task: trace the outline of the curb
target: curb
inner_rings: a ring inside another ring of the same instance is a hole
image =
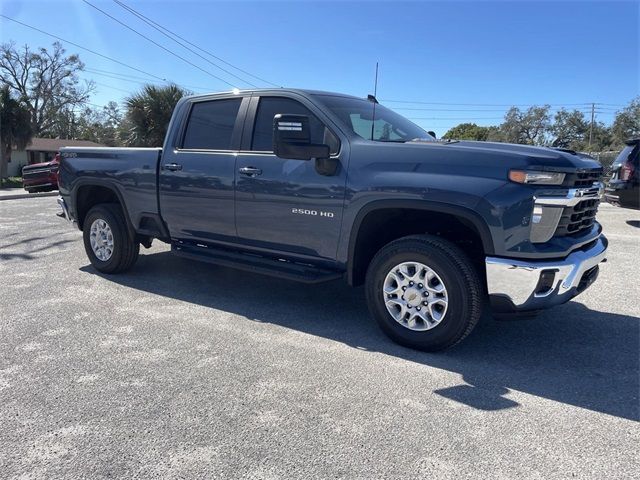
[[[5,200],[10,200],[28,198],[35,198],[50,197],[57,196],[60,194],[56,191],[54,192],[46,192],[29,194],[29,193],[18,194],[10,195],[0,195],[0,201]]]

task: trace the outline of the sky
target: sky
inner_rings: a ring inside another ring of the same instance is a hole
[[[186,86],[196,93],[271,85],[324,90],[363,96],[374,92],[375,64],[379,63],[377,99],[440,136],[453,126],[466,121],[484,125],[499,124],[509,106],[551,105],[553,110],[578,108],[590,116],[591,103],[596,103],[596,120],[611,123],[614,113],[640,94],[640,1],[444,1],[292,2],[120,0],[126,5],[205,50],[200,57],[178,45],[111,0],[89,0],[92,4],[186,60],[180,59],[81,1],[1,0],[0,13],[123,63],[117,63],[63,42],[68,52],[79,54],[87,69],[80,76],[97,84],[90,103],[100,106],[111,100],[120,102],[146,82],[162,83],[148,74]],[[0,17],[0,39],[33,48],[50,46],[55,39]],[[214,55],[231,64],[225,64],[207,54]]]

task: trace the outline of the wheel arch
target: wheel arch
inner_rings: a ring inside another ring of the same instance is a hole
[[[379,249],[389,242],[406,235],[421,233],[433,233],[426,229],[415,228],[404,231],[397,235],[390,234],[388,227],[399,220],[393,218],[400,213],[412,212],[425,218],[450,219],[459,223],[475,234],[477,240],[481,246],[483,255],[493,255],[494,249],[491,234],[488,226],[479,214],[465,207],[454,205],[427,201],[417,202],[413,200],[381,200],[371,202],[360,209],[355,218],[349,237],[347,267],[347,282],[351,285],[359,285],[363,283],[368,264]],[[373,240],[369,241],[370,236]]]
[[[136,233],[130,218],[127,207],[122,194],[112,183],[93,179],[78,183],[75,187],[72,194],[72,203],[75,208],[76,219],[79,230],[83,229],[84,220],[88,212],[96,205],[103,203],[117,203],[122,210],[129,233],[134,236]]]

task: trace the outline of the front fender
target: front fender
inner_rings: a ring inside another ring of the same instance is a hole
[[[489,227],[484,219],[474,210],[457,205],[425,200],[388,199],[373,200],[360,208],[355,215],[351,227],[346,233],[339,247],[338,260],[347,266],[347,280],[351,285],[353,281],[355,251],[360,228],[367,215],[378,210],[393,209],[400,209],[423,210],[455,216],[465,223],[472,225],[480,236],[485,254],[490,255],[494,254],[494,245]]]

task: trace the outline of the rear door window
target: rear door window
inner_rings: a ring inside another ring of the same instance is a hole
[[[231,140],[242,98],[234,98],[194,103],[191,109],[183,141],[182,148],[187,149],[226,150],[231,150]]]

